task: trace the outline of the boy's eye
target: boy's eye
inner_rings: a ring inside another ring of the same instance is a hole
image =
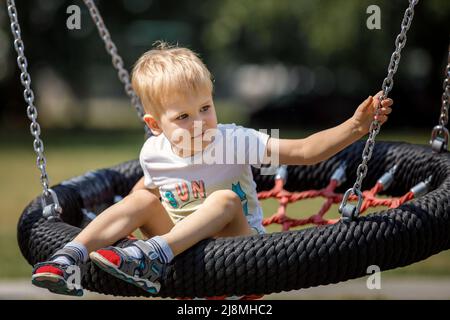
[[[207,110],[211,107],[208,105],[207,106],[203,106],[200,110],[202,112],[209,111]]]
[[[183,114],[179,116],[175,119],[178,120],[182,120],[188,117],[188,115],[187,114]]]

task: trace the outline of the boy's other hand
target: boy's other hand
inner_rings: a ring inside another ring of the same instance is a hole
[[[367,134],[369,132],[370,126],[375,117],[375,113],[378,102],[378,98],[383,93],[380,90],[374,97],[370,96],[364,101],[359,105],[352,118],[357,132],[363,135]],[[392,111],[391,107],[393,103],[393,99],[388,98],[383,100],[381,106],[379,114],[377,118],[380,124],[384,124],[388,120],[388,116]]]

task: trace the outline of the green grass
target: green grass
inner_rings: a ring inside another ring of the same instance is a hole
[[[32,149],[32,140],[27,131],[0,131],[0,176],[2,180],[0,188],[0,279],[26,277],[30,275],[31,268],[22,256],[17,246],[16,231],[17,222],[24,207],[41,192],[39,180],[39,173],[35,165],[35,155]],[[44,132],[43,136],[51,185],[74,176],[83,174],[89,170],[111,166],[124,161],[137,158],[143,139],[143,131],[87,131],[83,132],[54,130]],[[423,261],[407,267],[386,272],[385,275],[396,276],[408,275],[445,276],[450,276],[450,251],[448,250]],[[427,132],[416,132],[413,136],[408,132],[382,132],[376,140],[399,140],[417,143],[426,143],[429,137]],[[316,212],[322,203],[321,199],[302,201],[288,206],[288,214],[294,217],[307,216]],[[276,211],[277,203],[273,200],[265,200],[262,206],[267,217]],[[305,137],[309,132],[286,132],[280,131],[281,137]],[[331,217],[337,217],[337,204],[331,209]],[[266,229],[271,232],[280,230],[279,226],[271,226]]]

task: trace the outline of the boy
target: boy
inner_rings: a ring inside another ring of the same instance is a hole
[[[276,139],[260,132],[230,124],[218,124],[212,95],[213,87],[210,72],[195,53],[185,48],[171,47],[161,42],[157,47],[144,54],[135,65],[132,78],[133,87],[142,102],[146,112],[144,120],[154,135],[146,141],[141,151],[140,160],[144,175],[128,196],[103,212],[84,229],[74,240],[58,251],[47,261],[36,265],[33,270],[32,283],[53,292],[72,295],[82,295],[82,289],[68,285],[68,268],[85,263],[88,257],[102,269],[151,293],[157,293],[160,287],[158,280],[164,272],[164,268],[174,257],[205,238],[260,234],[264,233],[262,211],[258,201],[250,166],[273,162],[274,158],[280,164],[314,164],[329,158],[367,133],[374,116],[379,94],[375,97],[369,96],[357,109],[352,117],[338,126],[315,134],[303,139]],[[137,227],[148,240],[139,240],[127,248],[107,247],[133,232]],[[383,125],[391,111],[392,99],[382,101],[378,121]],[[240,149],[235,145],[242,137],[249,138],[249,147]]]

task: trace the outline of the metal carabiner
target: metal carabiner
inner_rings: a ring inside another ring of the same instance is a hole
[[[357,189],[355,191],[353,188],[349,188],[345,193],[343,197],[343,199],[338,209],[341,214],[341,220],[348,222],[353,220],[359,216],[360,210],[360,209],[362,205],[363,196],[361,191]],[[358,197],[358,201],[356,206],[352,204],[347,204],[348,199],[351,194],[356,194]]]
[[[50,189],[47,190],[50,195],[52,199],[52,203],[48,204],[47,205],[46,197],[49,196],[44,193],[42,199],[41,197],[41,201],[43,209],[43,217],[47,218],[47,220],[56,219],[54,218],[59,218],[59,215],[62,214],[62,207],[60,206],[58,198],[54,190]]]
[[[436,125],[433,129],[431,135],[430,142],[432,150],[435,153],[440,153],[447,150],[449,137],[449,132],[447,128],[441,125]]]

